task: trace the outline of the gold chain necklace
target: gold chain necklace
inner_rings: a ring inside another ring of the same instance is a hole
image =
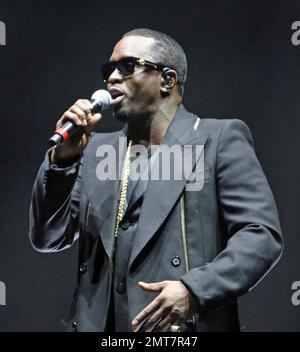
[[[118,237],[119,225],[123,217],[123,213],[125,204],[127,189],[128,185],[128,181],[130,170],[130,157],[132,142],[132,140],[130,140],[128,146],[125,157],[122,172],[121,188],[118,205],[117,213],[115,230],[114,235],[116,239],[117,235]]]

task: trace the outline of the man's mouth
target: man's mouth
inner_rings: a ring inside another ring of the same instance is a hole
[[[122,96],[119,96],[114,99],[113,98],[112,105],[114,106],[118,105],[123,99],[124,97],[125,99],[125,95],[120,95]]]
[[[109,90],[110,93],[112,97],[113,101],[112,100],[112,105],[116,105],[120,103],[123,99],[125,96],[125,94],[121,91],[117,89],[113,89],[113,88]]]

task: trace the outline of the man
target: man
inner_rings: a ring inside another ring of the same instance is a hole
[[[182,104],[183,89],[187,73],[187,62],[184,52],[177,42],[165,34],[146,29],[136,29],[124,35],[114,48],[110,61],[102,67],[104,79],[113,98],[114,116],[127,124],[122,131],[101,134],[91,133],[101,118],[100,114],[91,115],[91,103],[87,100],[79,100],[66,111],[57,123],[57,128],[69,119],[81,128],[61,146],[49,150],[37,176],[33,191],[30,218],[30,239],[35,249],[45,252],[59,251],[69,247],[79,238],[79,257],[78,284],[71,308],[69,328],[78,331],[239,331],[237,298],[249,290],[270,270],[281,254],[282,241],[279,221],[272,193],[253,149],[251,134],[247,126],[240,120],[201,119],[185,110]],[[178,146],[180,150],[186,146],[204,146],[204,151],[197,156],[194,150],[192,168],[185,179],[130,180],[133,159],[131,151],[134,146],[144,146],[146,152],[139,155],[159,169],[157,154],[148,153],[155,144],[159,148]],[[117,168],[122,167],[122,180],[99,180],[99,167],[104,158],[100,148],[105,145],[112,147],[116,152]],[[193,173],[203,156],[202,186],[193,188]],[[127,138],[128,143],[121,147],[120,137]]]

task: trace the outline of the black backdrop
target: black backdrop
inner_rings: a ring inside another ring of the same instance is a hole
[[[1,179],[0,208],[0,280],[6,284],[7,304],[0,307],[0,331],[63,331],[61,319],[66,316],[76,277],[77,244],[70,250],[54,254],[40,254],[32,249],[28,240],[28,210],[32,185],[47,146],[47,139],[58,117],[79,97],[88,98],[95,89],[104,88],[99,72],[100,64],[108,58],[115,42],[122,33],[137,27],[147,27],[168,33],[179,41],[187,52],[189,66],[189,76],[185,92],[185,106],[202,117],[240,118],[248,124],[252,131],[257,154],[262,164],[276,198],[285,240],[285,251],[280,262],[270,275],[252,291],[241,299],[240,312],[243,331],[300,331],[300,308],[291,304],[292,282],[300,280],[298,223],[299,203],[299,133],[300,125],[299,72],[300,48],[291,44],[292,22],[300,19],[300,1],[233,0],[195,1],[116,1],[69,1],[0,0],[0,20],[6,24],[7,35],[6,46],[0,46],[0,90],[1,146],[0,153]],[[120,125],[107,112],[98,128],[100,132],[120,129]]]

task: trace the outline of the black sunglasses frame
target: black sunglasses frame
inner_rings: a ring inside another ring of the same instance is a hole
[[[104,81],[104,83],[107,83],[109,76],[115,71],[113,70],[118,69],[119,73],[124,76],[124,77],[132,75],[134,72],[135,66],[143,66],[151,68],[154,70],[163,71],[164,67],[168,67],[161,64],[154,63],[144,59],[135,57],[126,57],[117,61],[113,61],[106,63],[101,66],[101,71]],[[126,70],[125,65],[131,64],[132,66],[128,66]]]

